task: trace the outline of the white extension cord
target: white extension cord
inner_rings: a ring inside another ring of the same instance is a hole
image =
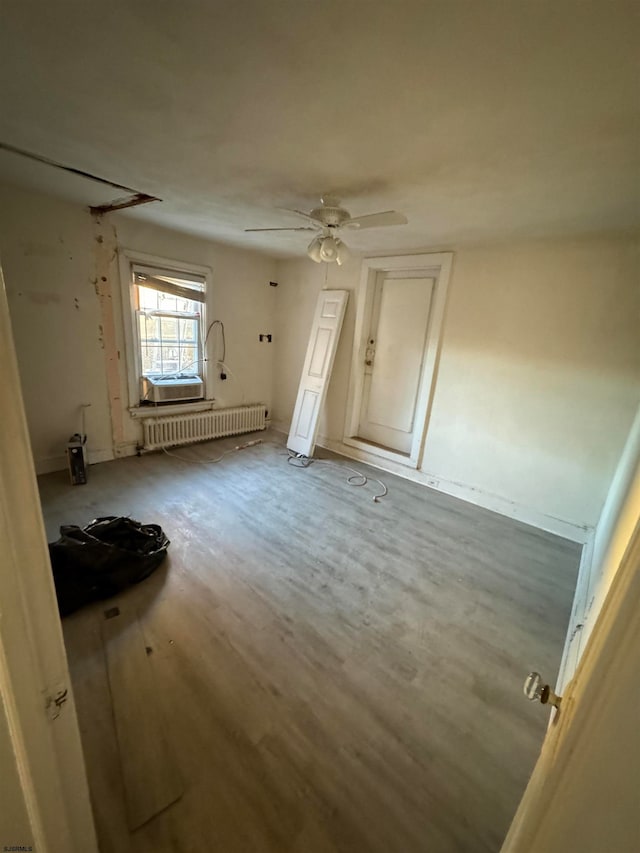
[[[192,459],[169,451],[165,448],[162,449],[167,455],[178,459],[184,462],[196,464],[214,464],[219,462],[228,455],[234,452],[242,450],[257,445],[262,444],[262,439],[255,439],[237,446],[223,452],[219,457],[204,459]]]

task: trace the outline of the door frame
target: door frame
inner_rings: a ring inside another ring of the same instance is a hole
[[[0,362],[4,366],[0,378],[0,391],[6,401],[0,432],[0,537],[3,563],[0,575],[0,700],[3,704],[21,790],[36,850],[40,853],[70,852],[97,853],[97,846],[79,730],[56,599],[21,389],[5,287],[0,269]]]
[[[411,468],[419,468],[423,454],[425,437],[432,406],[442,339],[443,322],[454,253],[422,253],[417,254],[371,257],[363,259],[357,298],[357,309],[346,417],[343,440],[344,444],[360,451],[390,460]],[[422,372],[416,405],[416,416],[411,451],[408,455],[377,446],[359,438],[358,433],[364,385],[364,373],[362,366],[364,362],[376,280],[381,272],[418,272],[435,280],[423,359]]]

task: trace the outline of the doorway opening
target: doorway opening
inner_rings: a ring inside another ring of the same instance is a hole
[[[419,467],[435,382],[444,310],[452,256],[442,253],[365,259],[360,283],[347,420],[344,439],[346,444],[415,468]]]

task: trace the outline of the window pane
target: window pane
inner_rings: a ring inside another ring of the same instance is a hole
[[[179,341],[179,322],[177,318],[171,317],[162,317],[160,322],[161,330],[161,334],[163,342],[168,341]]]
[[[200,369],[200,365],[197,362],[197,350],[193,347],[182,347],[180,351],[180,370],[187,370],[193,373],[198,373]]]
[[[162,375],[162,353],[161,346],[143,345],[141,349],[142,363],[142,369],[143,375]]]
[[[139,327],[141,344],[157,342],[159,343],[160,339],[160,318],[142,314],[139,314]]]
[[[156,375],[169,376],[184,372],[195,375],[200,372],[202,365],[199,347],[199,319],[159,316],[140,314],[139,319],[142,371],[144,375]]]
[[[197,323],[182,318],[181,323],[181,328],[180,332],[182,340],[191,342],[197,340]]]

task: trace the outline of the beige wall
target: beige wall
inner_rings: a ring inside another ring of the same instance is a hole
[[[80,403],[91,403],[86,426],[91,436],[91,449],[98,458],[111,453],[111,439],[103,355],[99,335],[100,315],[93,282],[92,222],[89,214],[80,207],[38,194],[0,187],[0,259],[4,273],[34,458],[42,471],[59,467],[69,435],[80,428]]]
[[[64,467],[64,452],[69,435],[80,428],[80,404],[92,403],[86,414],[90,459],[95,462],[113,457],[109,399],[106,379],[103,319],[95,290],[96,250],[94,223],[87,210],[78,205],[36,193],[0,185],[0,257],[4,271],[34,458],[38,472]],[[274,278],[275,262],[264,255],[223,246],[116,215],[104,217],[105,233],[114,233],[117,246],[213,268],[213,289],[210,319],[219,318],[226,324],[227,361],[235,377],[212,383],[213,395],[225,406],[243,401],[271,403],[273,345],[258,344],[258,333],[271,331],[276,296],[268,281]],[[140,425],[129,417],[122,310],[120,302],[118,263],[114,257],[109,267],[120,368],[124,445],[118,452],[130,452],[140,437]]]
[[[259,333],[273,333],[276,293],[269,283],[275,276],[276,264],[274,260],[255,252],[245,251],[200,239],[124,217],[113,216],[119,247],[210,267],[213,271],[213,291],[208,307],[208,322],[217,318],[224,322],[226,341],[226,363],[232,372],[224,382],[211,370],[208,393],[212,393],[220,405],[235,405],[244,402],[263,402],[270,410],[272,401],[272,372],[275,343],[259,342]],[[136,441],[140,440],[139,423],[125,416],[125,440]],[[120,292],[115,288],[114,295],[117,316],[121,316]],[[120,324],[117,329],[119,349],[125,350]],[[124,399],[127,400],[124,368],[121,372]],[[114,281],[118,279],[117,271],[113,270]]]
[[[640,397],[640,339],[637,332],[640,309],[638,242],[630,237],[597,237],[579,240],[553,240],[455,250],[439,370],[431,419],[428,427],[423,468],[437,487],[458,492],[487,506],[497,499],[502,510],[517,517],[559,519],[577,528],[595,526]],[[278,344],[275,369],[275,418],[287,429],[317,292],[328,273],[327,286],[353,290],[320,431],[325,441],[340,441],[343,434],[360,263],[357,257],[343,267],[320,267],[307,260],[281,262],[278,271]]]

